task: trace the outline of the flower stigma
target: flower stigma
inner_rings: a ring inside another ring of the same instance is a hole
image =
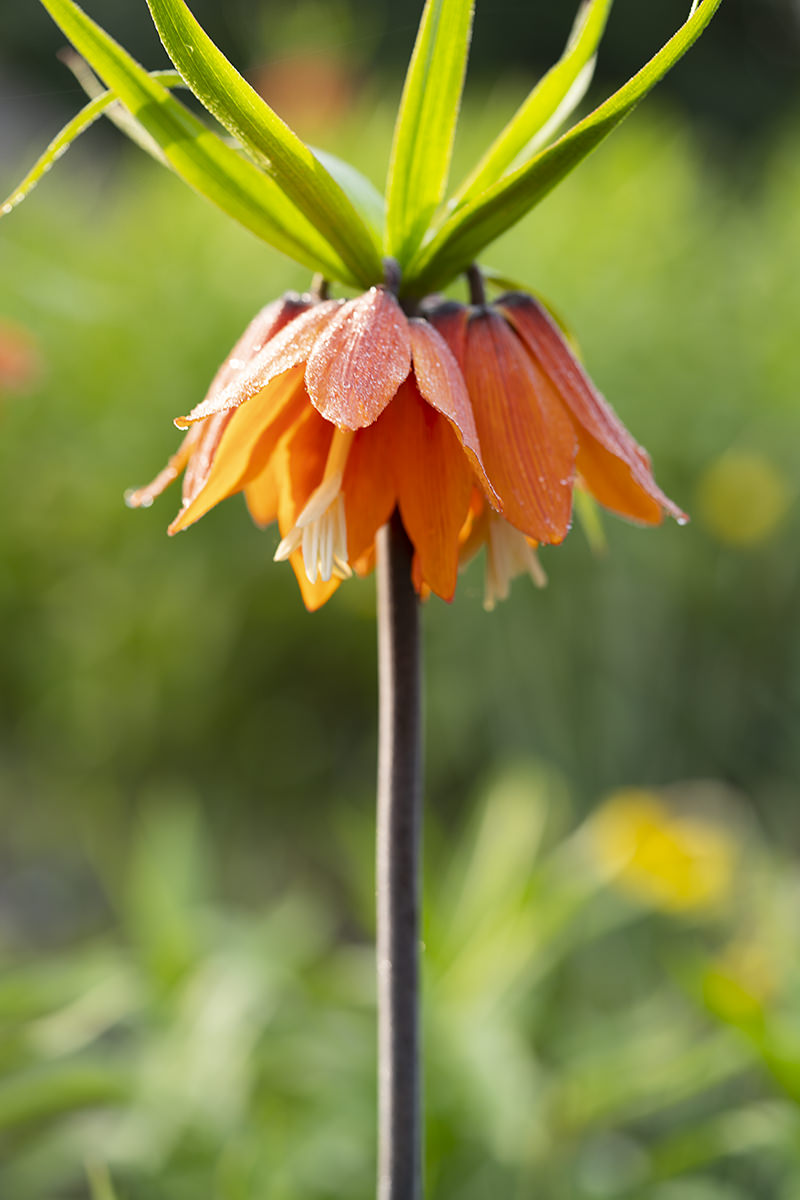
[[[534,548],[527,537],[493,512],[488,514],[486,541],[487,554],[484,599],[484,609],[492,612],[498,600],[505,600],[509,594],[511,581],[520,574],[527,573],[538,588],[547,586],[547,578]]]

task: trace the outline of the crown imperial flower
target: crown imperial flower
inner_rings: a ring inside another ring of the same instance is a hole
[[[418,592],[452,599],[459,566],[485,543],[487,550],[486,607],[507,594],[511,578],[525,571],[540,585],[544,578],[534,548],[562,542],[570,526],[574,485],[580,484],[607,508],[635,521],[657,525],[665,512],[686,519],[654,482],[648,458],[597,391],[543,306],[525,293],[507,293],[492,304],[464,305],[451,302],[423,306],[424,316],[407,316],[389,288],[379,285],[348,301],[286,295],[257,314],[218,372],[204,400],[175,424],[188,430],[180,449],[149,486],[127,494],[131,506],[146,506],[183,471],[183,506],[168,531],[183,531],[227,496],[243,491],[253,519],[260,527],[278,521],[281,537],[275,558],[292,562],[307,608],[319,608],[347,576],[372,569],[376,533],[397,507],[414,548],[413,577]]]

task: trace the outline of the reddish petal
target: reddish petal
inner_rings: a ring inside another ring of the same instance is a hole
[[[456,586],[459,557],[459,535],[468,513],[474,482],[473,473],[449,422],[443,418],[422,399],[411,380],[401,387],[387,415],[391,420],[391,439],[400,513],[405,527],[414,546],[418,578],[443,599],[451,600]]]
[[[685,520],[685,515],[658,487],[652,475],[649,455],[632,437],[603,396],[599,393],[569,348],[553,319],[535,299],[522,293],[511,293],[501,298],[497,303],[544,371],[580,426],[579,439],[583,447],[585,430],[598,444],[597,450],[603,449],[626,465],[633,487],[628,487],[629,496],[636,488],[643,494],[637,502],[640,508],[653,511],[647,501],[648,497],[677,519]],[[599,480],[601,460],[605,462],[615,479],[621,478],[619,471],[593,448],[584,456],[593,460],[593,479]],[[614,491],[617,485],[610,476],[606,483],[607,490]],[[590,477],[584,472],[588,484]]]
[[[204,402],[208,403],[222,391],[248,364],[259,351],[282,329],[298,316],[311,307],[311,301],[294,294],[288,294],[264,307],[251,321],[217,372],[208,390]]]
[[[428,320],[443,337],[454,356],[463,374],[466,357],[467,330],[471,311],[474,311],[454,301],[447,301],[432,308],[426,315]]]
[[[275,452],[275,473],[279,483],[278,519],[281,535],[286,536],[295,525],[299,515],[307,503],[312,493],[322,480],[334,427],[322,419],[310,405],[293,427],[284,434]],[[340,579],[310,583],[307,577],[302,552],[299,547],[289,558],[295,574],[305,606],[310,611],[314,611],[327,601],[339,585]]]
[[[342,303],[336,299],[315,305],[296,316],[261,348],[250,361],[234,374],[228,383],[219,390],[209,392],[208,396],[187,415],[176,419],[175,423],[180,429],[215,413],[236,408],[260,391],[279,375],[305,361],[318,336]]]
[[[352,566],[373,548],[377,530],[388,521],[397,503],[397,497],[393,468],[393,424],[390,419],[391,406],[378,419],[375,424],[357,432],[349,453],[342,486],[344,498],[347,527],[348,558]]]
[[[179,532],[197,520],[223,499],[240,490],[264,468],[276,444],[285,431],[295,422],[308,402],[303,383],[302,367],[297,367],[282,375],[245,405],[236,411],[224,429],[205,483],[189,504],[185,506],[169,528],[170,533]]]
[[[543,543],[559,543],[567,533],[570,521],[576,442],[574,427],[555,391],[502,317],[490,309],[478,309],[471,316],[467,331],[465,373],[487,474],[500,501],[503,516],[523,532]]]
[[[409,321],[412,351],[413,370],[419,392],[427,402],[450,422],[482,487],[498,502],[485,473],[481,458],[480,445],[468,393],[460,367],[443,336],[425,320],[414,318]]]
[[[383,288],[377,287],[345,304],[321,334],[308,357],[306,372],[306,385],[313,404],[325,419],[342,428],[356,430],[372,424],[389,403],[411,368],[411,344],[407,320],[393,295]]]

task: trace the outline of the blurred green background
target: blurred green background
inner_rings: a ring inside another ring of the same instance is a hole
[[[800,1195],[799,738],[800,221],[800,125],[796,105],[765,106],[753,142],[736,137],[736,121],[689,117],[673,95],[651,102],[490,255],[490,265],[527,281],[569,319],[594,378],[653,457],[658,480],[693,521],[645,532],[604,516],[601,552],[578,526],[563,547],[541,554],[551,585],[537,593],[523,579],[492,616],[482,612],[482,561],[465,572],[453,605],[426,605],[426,1050],[429,1192],[435,1199],[794,1200]],[[269,298],[308,279],[102,129],[94,130],[0,229],[0,623],[0,1195],[19,1200],[322,1200],[371,1196],[375,1136],[372,860],[375,711],[374,581],[348,583],[318,615],[304,613],[289,569],[270,562],[278,535],[256,531],[237,497],[172,542],[164,534],[178,497],[168,494],[146,512],[127,512],[121,494],[153,476],[179,440],[170,419],[194,403],[250,316]],[[345,37],[310,46],[285,22],[282,54],[253,74],[302,135],[350,158],[381,184],[396,93],[370,61],[380,31],[364,31],[356,62]],[[36,76],[2,107],[0,191],[9,192],[77,96],[36,97]],[[477,155],[531,84],[522,64],[502,72],[468,90],[455,175]],[[300,31],[345,19],[328,7],[304,10]],[[720,55],[713,25],[697,55]]]

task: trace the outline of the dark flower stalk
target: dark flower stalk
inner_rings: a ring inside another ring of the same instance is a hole
[[[419,603],[411,578],[413,548],[397,511],[378,535],[379,733],[376,878],[377,898],[377,946],[379,1098],[378,1200],[420,1200],[422,1191],[420,1040],[419,1029],[419,866],[421,790],[420,637]]]

